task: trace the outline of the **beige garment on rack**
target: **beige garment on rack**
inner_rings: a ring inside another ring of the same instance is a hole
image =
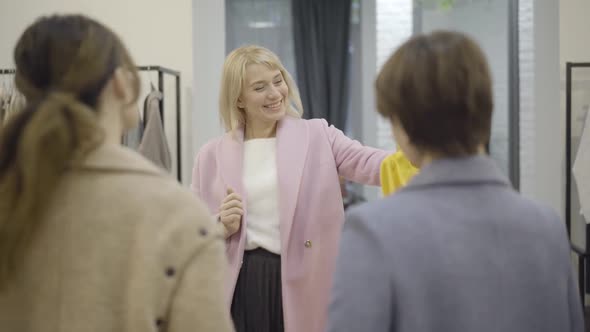
[[[6,89],[6,87],[0,88],[0,124],[4,123],[13,115],[24,108],[26,106],[26,102],[24,96],[22,95],[12,86],[11,89]]]
[[[160,101],[162,97],[161,92],[154,90],[146,97],[146,101],[144,105],[144,118],[143,116],[144,128],[143,135],[138,150],[141,154],[158,166],[163,169],[171,173],[172,167],[171,157],[168,144],[164,129],[160,107]]]
[[[2,125],[3,124],[7,114],[7,102],[6,100],[8,96],[6,91],[5,86],[4,86],[0,84],[0,125]]]
[[[8,115],[11,116],[23,109],[24,109],[25,105],[25,101],[24,97],[20,93],[15,90],[13,90],[11,94],[10,100],[7,111]]]
[[[4,108],[3,105],[1,98],[0,96],[0,124],[1,126],[4,122],[5,114],[6,113]]]

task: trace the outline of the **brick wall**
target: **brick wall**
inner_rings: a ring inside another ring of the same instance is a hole
[[[394,50],[408,38],[412,35],[413,27],[413,0],[398,0],[394,1],[388,0],[377,0],[376,28],[377,36],[377,69],[379,70],[384,62],[386,61]],[[376,143],[379,148],[393,150],[395,146],[390,127],[389,122],[377,115],[377,136]]]

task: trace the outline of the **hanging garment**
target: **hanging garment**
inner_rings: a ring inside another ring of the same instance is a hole
[[[141,154],[161,168],[170,172],[172,168],[171,158],[169,148],[164,130],[159,101],[161,100],[162,96],[161,92],[155,90],[149,93],[144,104],[144,115],[143,119],[145,125],[142,138],[138,150]]]
[[[0,95],[0,125],[2,125],[4,121],[5,115],[5,109],[3,103],[1,93]]]
[[[22,95],[13,88],[11,91],[9,103],[6,110],[5,109],[6,115],[7,116],[11,116],[15,114],[17,112],[23,109],[26,105],[24,96]]]
[[[128,130],[122,139],[122,144],[125,146],[137,151],[141,142],[143,134],[144,128],[144,124],[143,120],[138,113],[138,118],[140,118],[138,125],[135,128]],[[144,104],[144,108],[146,107]],[[147,102],[147,97],[146,100]],[[138,112],[139,114],[139,109]]]
[[[394,154],[390,155],[381,162],[381,187],[384,196],[388,196],[407,184],[414,175],[418,173],[418,169],[411,164],[400,148]]]
[[[590,146],[590,113],[587,113],[585,117],[584,126],[579,146],[573,166],[572,171],[577,185],[579,198],[581,209],[581,213],[585,218],[587,222],[590,222]]]
[[[0,84],[0,124],[3,124],[6,118],[7,118],[8,108],[8,101],[9,97],[8,90],[4,84]]]
[[[6,80],[0,87],[0,124],[4,123],[13,115],[17,112],[21,110],[25,107],[25,100],[24,96],[17,91],[12,81],[6,85]]]

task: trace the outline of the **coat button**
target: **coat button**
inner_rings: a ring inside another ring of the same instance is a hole
[[[169,277],[173,277],[175,274],[175,269],[171,267],[170,267],[166,269],[166,275]]]
[[[305,244],[304,244],[306,248],[311,248],[312,246],[312,241],[310,240],[305,241]]]

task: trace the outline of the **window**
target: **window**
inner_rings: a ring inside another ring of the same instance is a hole
[[[285,67],[296,81],[296,73],[292,25],[291,0],[226,0],[226,52],[228,53],[238,47],[249,44],[254,44],[266,47],[278,55]]]

